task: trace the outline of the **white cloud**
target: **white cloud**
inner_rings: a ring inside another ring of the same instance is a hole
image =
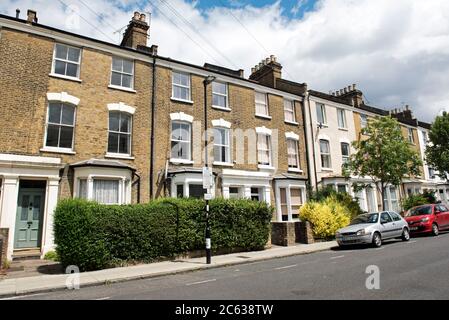
[[[258,9],[248,5],[230,8],[216,7],[203,12],[198,7],[198,2],[189,2],[181,0],[168,0],[169,4],[177,10],[178,16],[160,0],[153,0],[145,3],[157,4],[159,10],[155,10],[151,4],[144,9],[137,0],[57,0],[53,1],[33,0],[5,0],[0,3],[0,12],[14,16],[16,7],[22,8],[22,18],[29,7],[38,10],[39,22],[60,28],[66,28],[63,7],[59,1],[78,6],[82,16],[98,29],[93,28],[81,18],[79,29],[70,31],[118,43],[120,35],[113,32],[126,25],[135,10],[152,11],[150,43],[159,44],[159,54],[173,58],[201,65],[205,62],[217,63],[232,68],[244,68],[247,75],[251,67],[269,54],[277,55],[284,68],[284,77],[300,82],[307,82],[310,88],[327,92],[356,82],[372,104],[384,107],[397,107],[404,103],[410,104],[418,117],[430,122],[440,109],[449,107],[449,5],[449,1],[443,0],[414,1],[404,0],[321,0],[316,6],[314,11],[306,13],[302,19],[289,20],[282,15],[281,1]],[[202,36],[185,24],[180,17],[190,22]],[[82,2],[101,15],[102,21]],[[200,47],[187,37],[186,32]]]

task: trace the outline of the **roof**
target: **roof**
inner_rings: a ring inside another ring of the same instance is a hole
[[[431,124],[426,122],[420,121],[418,121],[418,126],[421,127],[425,128],[430,130],[431,128]]]
[[[349,105],[347,106],[352,106],[352,105],[348,100],[344,99],[328,94],[318,91],[312,90],[308,90],[310,95],[320,98],[328,100],[342,104]]]
[[[285,179],[296,180],[307,180],[307,178],[294,174],[284,173],[280,173],[282,174],[278,174],[273,177],[274,180],[281,180]]]
[[[97,159],[88,159],[90,160],[85,160],[74,163],[69,166],[74,167],[86,167],[90,166],[101,167],[109,167],[123,169],[128,169],[132,171],[136,171],[136,169],[129,165],[124,163],[117,160]]]

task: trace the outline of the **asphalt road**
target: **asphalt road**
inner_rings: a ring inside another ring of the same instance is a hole
[[[447,299],[449,295],[449,233],[443,233],[436,237],[425,237],[413,238],[408,242],[394,240],[387,242],[379,249],[369,248],[352,248],[345,250],[337,249],[310,254],[270,260],[254,263],[219,268],[162,277],[131,281],[93,287],[16,297],[11,299],[79,299],[102,300],[127,299],[253,299]],[[366,280],[370,275],[366,273],[366,268],[372,264],[379,268],[380,289],[366,289]]]

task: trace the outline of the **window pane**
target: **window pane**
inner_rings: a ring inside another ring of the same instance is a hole
[[[173,94],[174,98],[186,100],[189,100],[190,98],[189,89],[181,87],[175,86],[173,88]]]
[[[67,59],[67,57],[68,47],[60,44],[56,44],[56,58],[61,59]]]
[[[130,133],[130,116],[126,114],[122,113],[120,119],[120,132]]]
[[[329,145],[328,141],[324,140],[320,140],[320,149],[321,153],[329,153]]]
[[[176,190],[177,198],[183,198],[184,196],[184,188],[183,184],[177,184],[176,186]]]
[[[325,105],[318,104],[316,105],[317,121],[320,123],[325,123],[324,106]]]
[[[132,81],[133,77],[129,75],[124,75],[126,74],[122,75],[122,86],[128,88],[132,88]]]
[[[112,70],[121,72],[122,70],[122,68],[123,60],[119,58],[113,57],[112,64]]]
[[[302,203],[302,196],[301,189],[297,188],[292,188],[290,189],[291,195],[291,204],[295,206],[301,205]]]
[[[127,60],[123,60],[123,72],[131,74],[133,73],[133,61]]]
[[[59,129],[61,130],[59,147],[64,148],[72,148],[72,147],[73,127],[69,127],[63,126]]]
[[[225,130],[223,129],[215,128],[214,131],[214,143],[217,144],[225,144]]]
[[[176,159],[180,157],[179,155],[180,153],[180,142],[171,141],[171,158],[175,158]]]
[[[226,84],[222,83],[214,82],[213,81],[212,86],[213,93],[219,93],[225,95],[227,94],[227,89]]]
[[[130,135],[126,135],[122,134],[120,135],[119,136],[119,153],[129,154],[129,145]]]
[[[77,64],[67,63],[67,70],[66,75],[69,76],[73,77],[77,77],[78,66]]]
[[[190,79],[190,76],[186,74],[174,72],[173,75],[173,83],[185,86],[189,86]]]
[[[118,203],[118,198],[119,180],[99,180],[95,179],[93,182],[93,194],[94,200],[100,203],[107,204],[114,204]]]
[[[260,92],[256,92],[255,95],[255,100],[257,103],[266,104],[266,94]]]
[[[74,123],[74,108],[73,106],[64,104],[62,108],[62,124],[73,125]]]
[[[119,135],[120,134],[109,132],[108,141],[108,152],[114,153],[118,153]]]
[[[111,83],[112,85],[121,86],[121,74],[114,72],[112,72],[111,79]]]
[[[110,112],[109,115],[109,130],[114,131],[119,131],[119,113],[117,112]]]
[[[66,63],[58,60],[56,60],[55,63],[55,68],[54,72],[57,74],[65,75],[65,73]]]
[[[77,62],[79,62],[80,50],[81,49],[75,48],[69,48],[68,51],[68,60],[71,61],[79,63]]]
[[[185,123],[181,123],[180,126],[181,139],[184,141],[190,141],[190,125]]]
[[[349,144],[345,143],[341,143],[341,151],[343,156],[349,156]]]
[[[202,185],[193,184],[189,184],[189,197],[197,198],[202,199],[200,198],[204,198],[204,194],[207,192],[205,188],[204,190]]]
[[[52,123],[56,123],[59,124],[61,119],[61,104],[59,103],[50,103],[49,106],[49,113],[48,122]]]
[[[59,126],[55,125],[51,125],[49,124],[47,129],[47,133],[46,146],[53,147],[58,147],[59,133]]]
[[[215,95],[214,93],[213,98],[213,105],[215,106],[219,106],[225,108],[227,107],[226,102],[226,98],[225,96]]]
[[[85,179],[81,179],[80,178],[79,183],[78,197],[82,199],[87,199],[87,180]]]

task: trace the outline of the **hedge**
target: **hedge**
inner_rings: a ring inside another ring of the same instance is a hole
[[[135,262],[149,262],[172,257],[178,254],[204,248],[205,215],[204,211],[205,205],[203,200],[193,199],[166,199],[156,200],[146,204],[122,205],[105,205],[79,199],[68,199],[59,202],[54,215],[54,232],[57,255],[63,266],[76,265],[83,271],[102,269]],[[210,217],[212,250],[240,248],[246,250],[262,249],[268,241],[273,208],[264,203],[245,199],[226,200],[222,199],[210,200]]]

